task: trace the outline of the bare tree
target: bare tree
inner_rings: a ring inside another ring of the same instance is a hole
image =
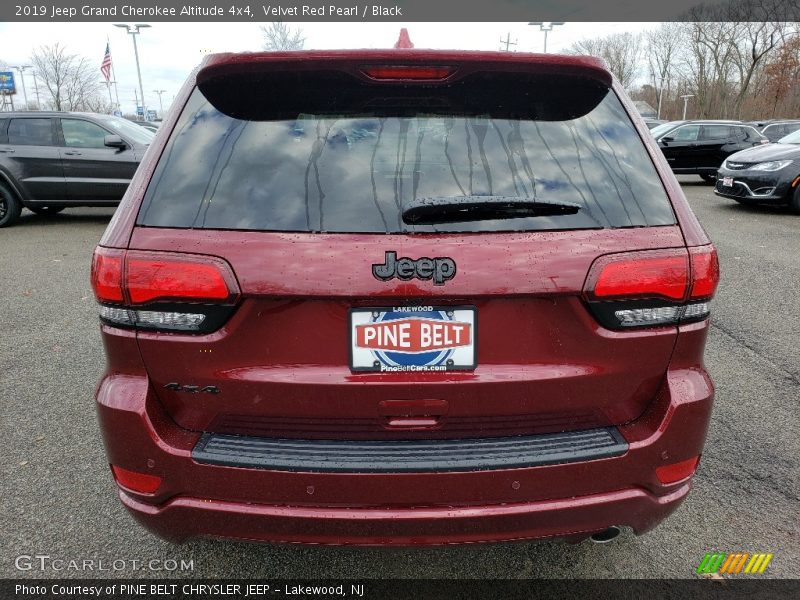
[[[736,51],[733,56],[733,62],[739,79],[738,84],[739,89],[735,101],[735,113],[738,118],[741,114],[742,106],[747,96],[755,71],[766,63],[765,58],[778,48],[780,44],[785,38],[786,24],[778,22],[744,22],[742,26],[742,34],[736,45]]]
[[[718,117],[727,118],[731,109],[729,99],[733,92],[732,78],[733,56],[736,51],[735,42],[738,36],[740,24],[720,21],[706,22],[696,22],[688,23],[682,65],[690,87],[696,98],[696,102],[700,118]]]
[[[676,63],[681,41],[681,26],[675,23],[662,23],[657,29],[649,30],[645,35],[647,59],[652,85],[656,95],[655,102],[657,106],[657,117],[661,118],[664,90],[665,86],[669,85],[671,75]]]
[[[570,52],[576,54],[587,54],[601,58],[605,61],[609,69],[626,89],[634,83],[639,67],[639,60],[641,52],[641,35],[629,33],[617,33],[604,37],[588,39],[577,42],[571,47]]]
[[[758,78],[770,55],[776,51],[797,28],[781,20],[787,13],[787,0],[759,0],[731,2],[713,5],[700,5],[690,10],[687,17],[694,21],[690,26],[690,55],[686,61],[698,87],[698,102],[703,116],[714,113],[726,117],[741,118],[744,104],[749,97],[753,81]]]
[[[50,97],[46,102],[55,110],[66,110],[71,111],[90,110],[100,93],[99,77],[96,66],[84,57],[69,53],[66,47],[56,43],[51,46],[45,45],[35,50],[31,56],[30,61],[36,70],[40,87],[46,91],[45,95]]]
[[[800,81],[800,37],[795,37],[784,43],[772,61],[764,68],[765,82],[763,88],[771,106],[769,106],[769,113],[772,117],[776,116],[779,104],[784,104],[783,110],[788,114],[800,110],[798,106],[789,106],[787,111],[785,104],[787,99],[791,100],[793,91],[795,98],[800,96],[800,87],[797,82]],[[762,109],[765,116],[767,111]]]
[[[111,114],[116,106],[109,101],[108,97],[102,94],[95,94],[85,100],[82,109],[89,112],[107,114]]]
[[[293,30],[291,27],[282,22],[271,22],[268,26],[261,26],[260,28],[265,39],[263,49],[269,51],[281,51],[302,50],[305,43],[305,38],[302,34],[302,29]]]
[[[786,12],[786,4],[797,0],[733,0],[726,3],[699,5],[687,13],[685,22],[666,23],[641,35],[644,47],[639,52],[637,36],[626,34],[584,40],[573,45],[570,52],[591,54],[601,58],[636,100],[644,100],[658,107],[660,118],[680,119],[684,108],[680,95],[692,95],[689,115],[694,118],[722,118],[753,119],[778,114],[785,117],[800,117],[800,44],[800,22],[781,22]]]

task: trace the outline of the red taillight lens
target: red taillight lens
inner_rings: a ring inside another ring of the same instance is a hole
[[[711,298],[715,292],[719,281],[720,275],[719,265],[717,253],[713,246],[710,245],[706,246],[689,248],[691,260],[691,273],[692,283],[690,295],[691,299]]]
[[[94,253],[91,270],[91,283],[97,300],[101,302],[118,303],[123,303],[122,276],[124,250],[112,249],[97,247]]]
[[[112,472],[118,484],[134,492],[145,494],[150,494],[155,492],[161,484],[162,479],[158,476],[131,471],[122,468],[115,465],[111,465]]]
[[[156,300],[201,301],[226,301],[234,299],[236,294],[235,281],[226,262],[210,257],[198,257],[190,255],[149,254],[132,251],[127,255],[125,283],[131,304],[141,304]]]
[[[696,470],[700,457],[697,456],[690,459],[676,463],[662,466],[656,468],[656,476],[662,484],[669,484],[677,482],[691,476]]]
[[[585,293],[588,299],[594,300],[662,298],[675,301],[681,301],[685,298],[689,279],[689,262],[685,250],[667,250],[624,253],[601,257],[594,263],[587,279]]]
[[[194,333],[206,333],[217,330],[234,311],[239,295],[239,288],[231,267],[223,259],[209,256],[168,252],[148,252],[98,248],[95,252],[92,265],[92,284],[99,302],[101,321],[111,326]]]
[[[619,253],[601,257],[594,262],[587,277],[584,288],[584,297],[590,310],[601,324],[612,329],[639,327],[671,326],[704,320],[710,313],[710,300],[714,293],[719,279],[719,266],[716,253],[712,245],[688,249],[676,249]]]
[[[380,66],[372,66],[363,68],[362,72],[372,79],[381,80],[443,80],[450,76],[455,70],[455,67],[445,66],[405,66],[384,65]]]

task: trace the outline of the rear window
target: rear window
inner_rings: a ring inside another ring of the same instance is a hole
[[[675,218],[663,187],[642,142],[614,92],[589,79],[500,74],[478,74],[448,86],[369,85],[347,75],[282,74],[274,76],[228,77],[194,90],[157,165],[137,220],[140,226],[276,231],[378,233],[450,231],[513,231],[644,226],[674,224]],[[406,205],[422,198],[479,199],[483,196],[577,204],[581,208],[573,214],[519,216],[430,224],[406,224],[401,216]]]

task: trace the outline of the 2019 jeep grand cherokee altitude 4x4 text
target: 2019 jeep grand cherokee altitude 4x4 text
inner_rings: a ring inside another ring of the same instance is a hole
[[[92,275],[108,362],[95,396],[106,449],[122,502],[144,526],[170,540],[206,535],[273,541],[384,544],[448,543],[562,536],[582,537],[620,525],[644,533],[673,511],[686,496],[703,447],[714,391],[701,359],[719,270],[715,250],[688,207],[675,178],[623,92],[600,62],[585,57],[415,51],[363,51],[209,56],[184,87],[175,112],[138,172],[94,255]]]

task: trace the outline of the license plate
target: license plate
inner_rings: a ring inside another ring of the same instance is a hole
[[[434,372],[441,371],[474,370],[476,366],[476,309],[472,307],[397,306],[390,307],[350,309],[350,368],[354,371],[385,372]]]
[[[722,185],[725,187],[733,187],[733,178],[731,177],[724,177],[722,180]]]

